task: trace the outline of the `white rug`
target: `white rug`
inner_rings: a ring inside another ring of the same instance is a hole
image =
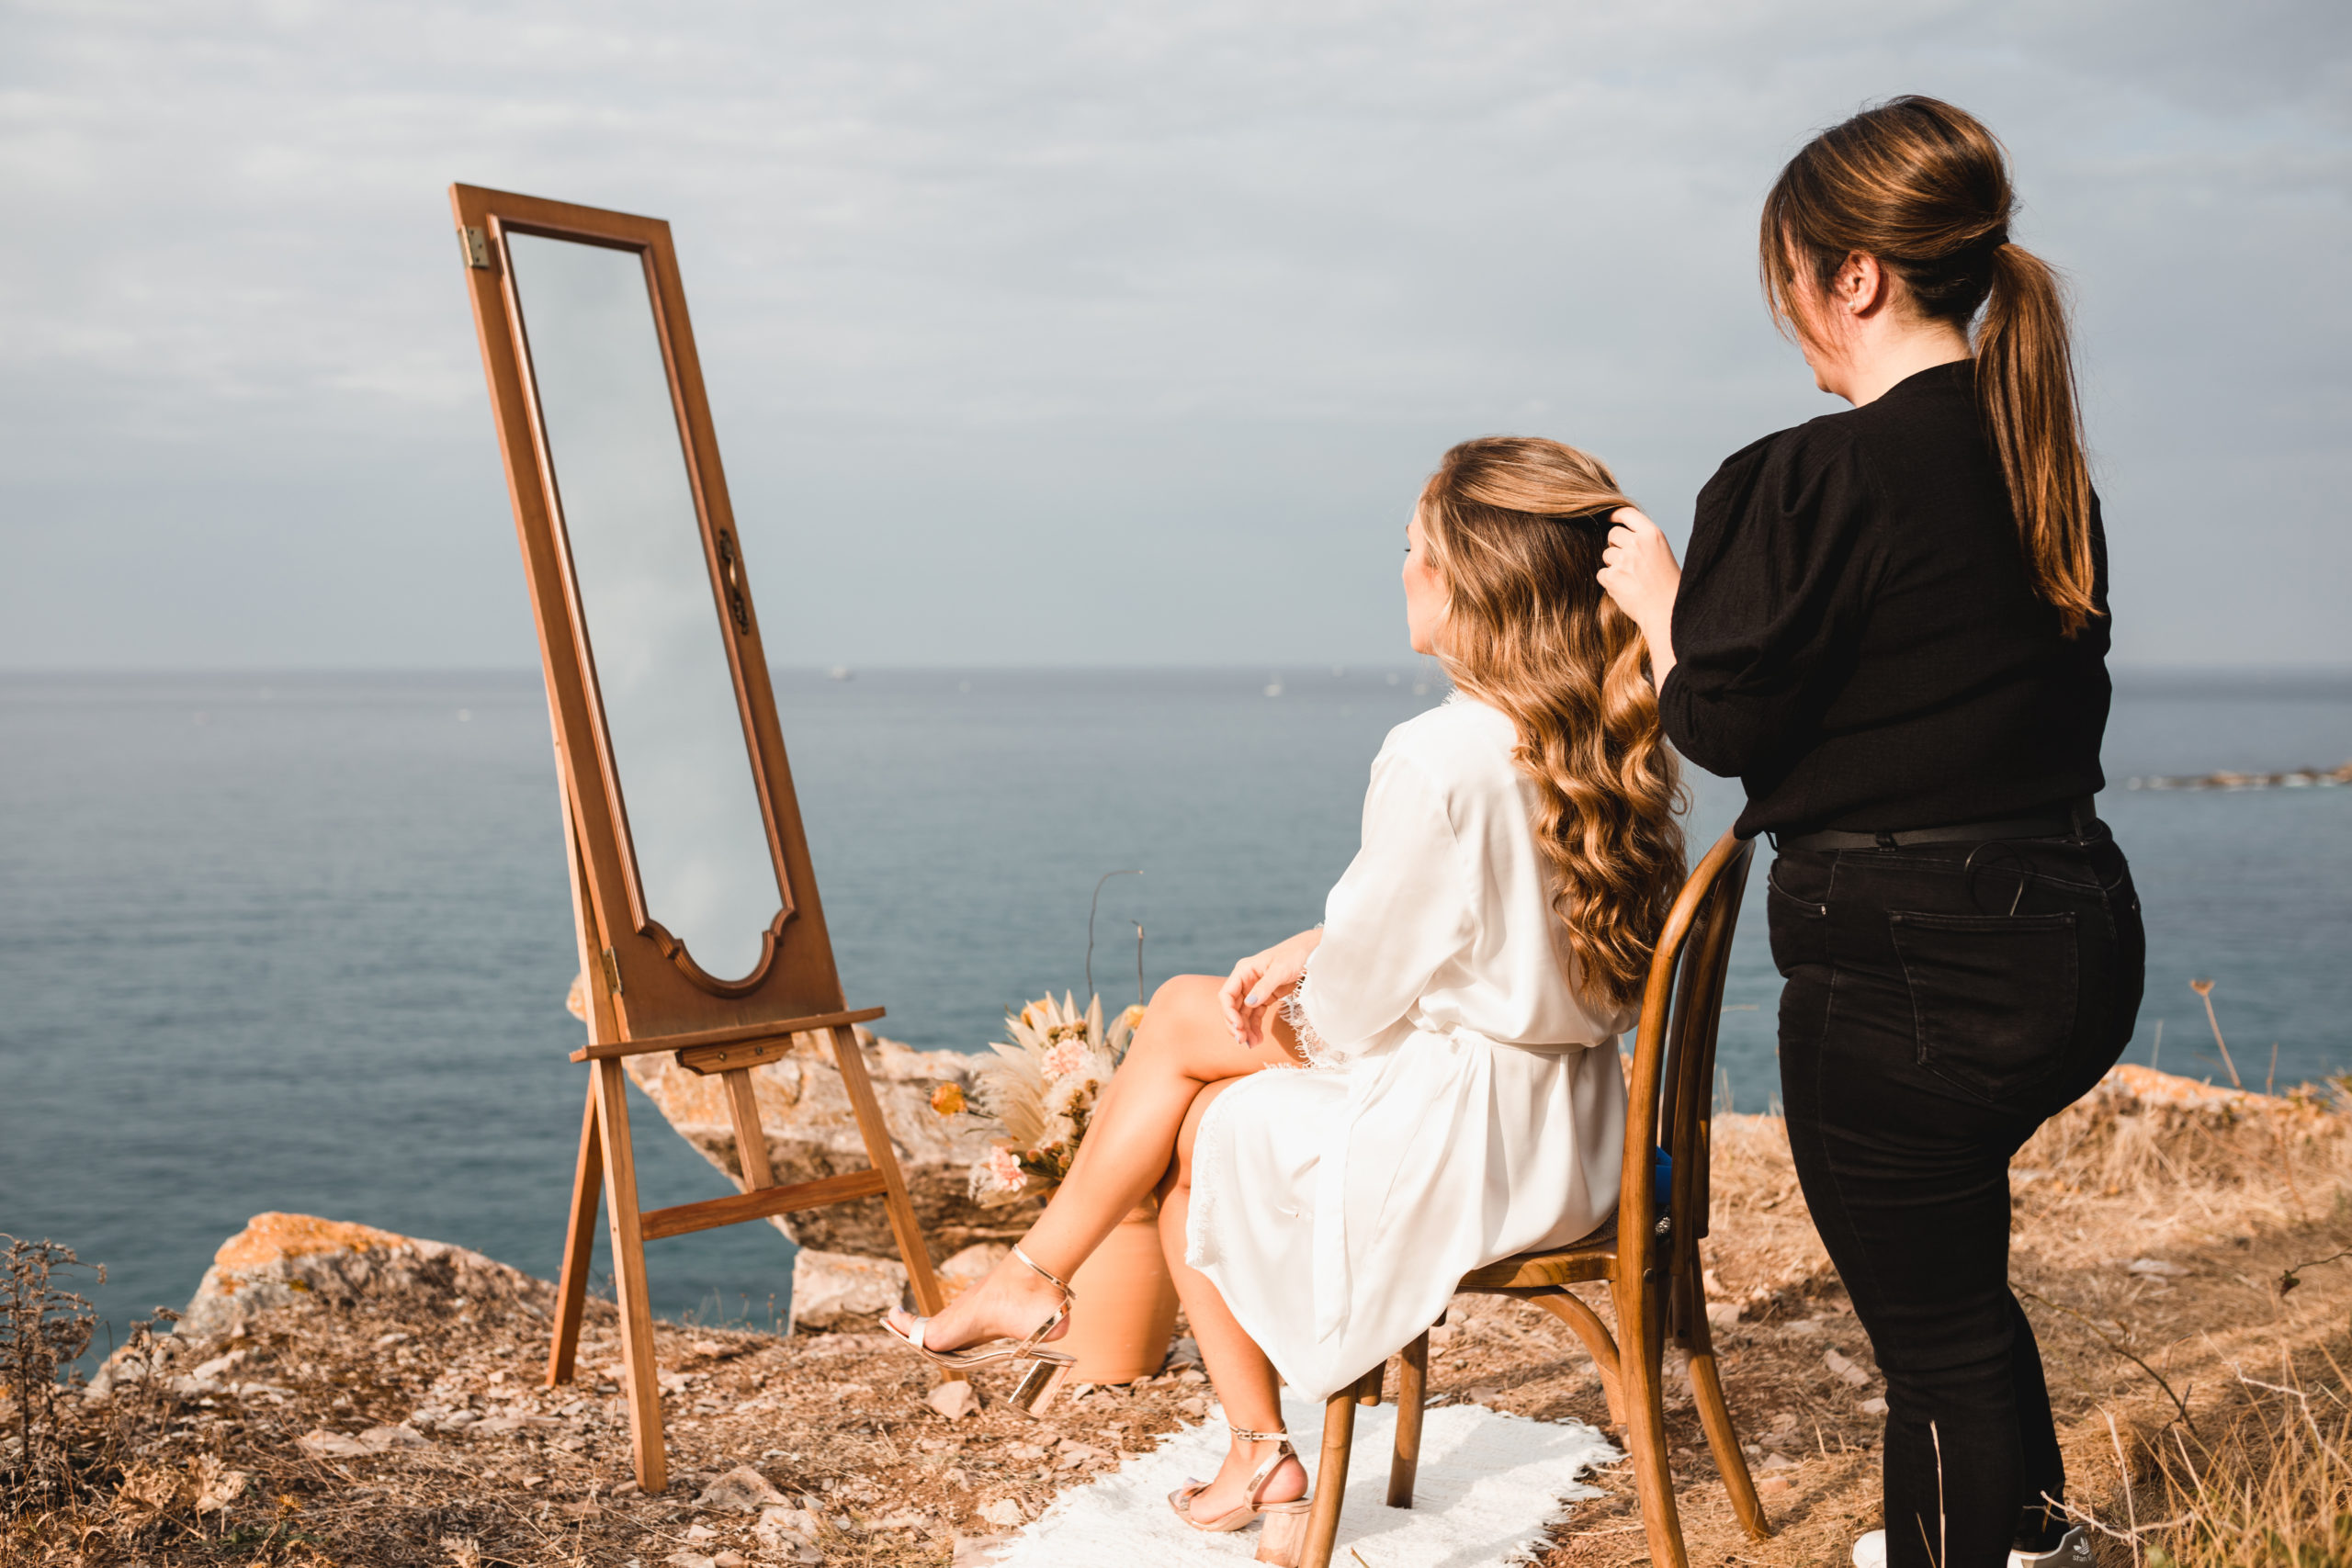
[[[1413,1508],[1393,1510],[1384,1504],[1396,1411],[1393,1404],[1357,1412],[1352,1463],[1334,1556],[1337,1568],[1485,1568],[1522,1557],[1543,1540],[1544,1527],[1566,1518],[1568,1501],[1601,1495],[1576,1478],[1588,1470],[1623,1458],[1601,1433],[1578,1422],[1545,1423],[1463,1404],[1428,1410]],[[1215,1423],[1168,1435],[1155,1453],[1136,1456],[1093,1483],[1060,1495],[1041,1517],[996,1549],[997,1568],[1091,1568],[1099,1563],[1137,1568],[1203,1568],[1253,1560],[1261,1526],[1226,1536],[1189,1529],[1169,1508],[1164,1497],[1192,1476],[1214,1476],[1227,1445],[1226,1428]],[[1323,1407],[1284,1398],[1285,1422],[1312,1474],[1318,1455]]]

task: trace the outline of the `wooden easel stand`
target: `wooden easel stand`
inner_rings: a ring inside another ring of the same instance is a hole
[[[881,1009],[786,1021],[749,1032],[718,1032],[741,1038],[678,1049],[680,1036],[591,1047],[573,1057],[591,1061],[591,1073],[546,1382],[556,1387],[574,1377],[598,1209],[606,1211],[637,1481],[645,1493],[659,1493],[667,1483],[661,1397],[642,1247],[644,1242],[869,1197],[881,1196],[920,1312],[935,1314],[944,1303],[852,1023],[882,1017]],[[647,1212],[639,1211],[628,1113],[625,1056],[674,1048],[682,1064],[696,1073],[718,1073],[726,1086],[744,1190],[734,1195]],[[794,1033],[827,1032],[872,1168],[788,1186],[775,1186],[750,1076],[750,1066],[787,1054]],[[738,1065],[719,1066],[723,1051]]]

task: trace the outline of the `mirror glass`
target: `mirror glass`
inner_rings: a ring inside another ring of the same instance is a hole
[[[638,252],[510,232],[507,248],[566,536],[646,908],[714,979],[735,980],[751,975],[782,902],[723,638],[729,636],[713,593],[643,261]]]

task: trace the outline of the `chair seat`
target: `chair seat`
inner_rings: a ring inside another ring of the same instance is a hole
[[[1565,1247],[1520,1254],[1474,1270],[1461,1280],[1458,1290],[1468,1292],[1514,1291],[1606,1280],[1617,1251],[1616,1218],[1613,1213],[1599,1229]]]

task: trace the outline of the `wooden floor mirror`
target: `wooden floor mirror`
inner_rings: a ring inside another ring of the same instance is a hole
[[[572,1378],[600,1200],[607,1220],[638,1483],[657,1493],[668,1480],[643,1248],[648,1240],[880,1196],[922,1313],[943,1303],[853,1028],[883,1011],[846,1007],[810,865],[741,548],[730,512],[668,225],[664,221],[458,185],[451,188],[461,253],[530,592],[548,694],[582,969],[588,980],[588,1089],[548,1378],[551,1385]],[[740,1194],[649,1212],[638,1209],[623,1058],[659,1051],[726,1081],[742,1171]],[[773,1183],[749,1069],[789,1053],[794,1033],[828,1032],[871,1168],[792,1186]]]

